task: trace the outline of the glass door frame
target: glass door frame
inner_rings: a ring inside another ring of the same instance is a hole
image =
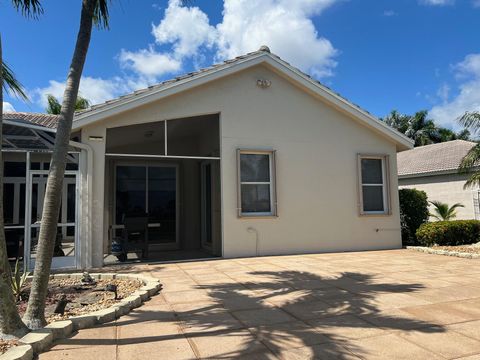
[[[33,177],[36,175],[45,175],[45,183],[46,181],[50,170],[34,170],[28,169],[26,177],[25,212],[24,254],[25,266],[27,270],[34,268],[34,262],[31,256],[31,232],[32,228],[40,228],[40,224],[36,224],[32,223],[32,199]],[[74,252],[73,263],[65,263],[59,260],[64,257],[53,257],[52,262],[52,268],[76,268],[80,262],[81,256],[80,252],[79,223],[79,186],[80,174],[78,170],[66,170],[64,176],[75,176],[75,223],[57,223],[57,227],[62,227],[62,234],[64,233],[63,228],[74,226],[75,230],[74,243]],[[62,203],[60,211],[60,215],[63,219],[62,208],[67,205]],[[38,188],[38,199],[43,198],[39,196],[44,191],[40,191],[40,185]],[[62,186],[62,201],[64,197],[64,190],[65,186]],[[40,210],[40,215],[43,210],[43,206]],[[43,200],[39,200],[43,203]]]
[[[200,168],[201,196],[201,247],[209,251],[213,251],[214,233],[214,211],[213,207],[214,201],[214,190],[213,171],[214,161],[211,160],[201,161]],[[210,175],[210,197],[211,198],[207,199],[207,183],[206,178],[207,172],[207,167],[209,167]],[[208,218],[210,221],[210,243],[207,239],[207,224]],[[210,217],[207,216],[207,201],[210,201]]]
[[[163,244],[149,244],[149,251],[176,250],[180,249],[180,239],[179,235],[180,229],[180,184],[179,177],[180,173],[179,168],[179,164],[151,161],[139,161],[117,160],[114,162],[113,181],[113,205],[111,219],[112,219],[111,224],[111,236],[115,236],[115,231],[124,228],[124,224],[116,224],[117,194],[117,167],[121,166],[144,167],[146,170],[146,175],[145,179],[146,183],[146,189],[145,193],[146,199],[145,205],[147,215],[148,213],[148,167],[166,167],[175,168],[176,184],[176,190],[175,199],[176,205],[175,214],[176,218],[175,231],[175,242]],[[160,227],[161,223],[149,223],[148,228]]]

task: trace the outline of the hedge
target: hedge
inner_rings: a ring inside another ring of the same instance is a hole
[[[436,245],[445,246],[466,245],[476,243],[480,241],[480,221],[476,220],[455,220],[453,221],[441,221],[422,224],[419,228],[416,233],[417,240],[421,245],[428,246]]]
[[[401,189],[399,192],[401,227],[402,241],[404,245],[412,245],[417,244],[417,240],[415,234],[420,225],[428,221],[429,217],[427,194],[423,191],[412,189]]]

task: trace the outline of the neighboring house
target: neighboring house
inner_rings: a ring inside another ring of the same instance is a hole
[[[216,256],[230,257],[401,248],[396,153],[413,147],[410,140],[271,53],[265,46],[258,51],[203,69],[90,108],[75,116],[59,229],[61,248],[54,260],[54,266],[97,267],[116,259],[109,255],[112,240],[122,235],[126,217],[148,213],[148,258],[155,260]],[[38,228],[42,197],[53,131],[37,122],[7,114],[5,140],[6,180],[14,182],[11,205],[11,231],[24,232],[26,259],[34,262],[36,232]]]
[[[463,158],[476,143],[463,140],[456,140],[447,142],[418,147],[404,152],[398,153],[397,157],[399,186],[401,188],[415,188],[426,192],[429,201],[439,201],[452,205],[456,203],[461,203],[465,208],[457,208],[457,219],[474,219],[479,218],[478,188],[470,189],[464,189],[464,185],[469,176],[466,174],[459,174],[458,169]]]

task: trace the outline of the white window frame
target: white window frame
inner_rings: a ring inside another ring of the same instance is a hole
[[[274,217],[278,216],[277,206],[276,183],[276,169],[275,164],[276,152],[273,150],[261,150],[241,149],[237,149],[237,214],[239,218],[251,218]],[[264,155],[269,155],[269,167],[270,181],[266,182],[241,182],[241,155],[245,154]],[[258,185],[269,185],[270,189],[270,212],[243,212],[242,207],[242,196],[241,189],[243,184]]]
[[[381,154],[382,155],[370,154],[358,154],[357,157],[358,188],[359,202],[359,211],[360,215],[366,216],[371,215],[391,215],[390,192],[390,181],[389,176],[390,172],[389,167],[389,155]],[[362,160],[369,159],[381,160],[382,172],[382,184],[362,184]],[[383,202],[383,211],[364,211],[363,192],[363,186],[382,186]]]

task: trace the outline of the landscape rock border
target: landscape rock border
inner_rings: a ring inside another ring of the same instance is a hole
[[[437,249],[433,249],[428,247],[416,246],[407,246],[406,248],[411,250],[432,254],[441,255],[452,256],[462,258],[476,259],[480,259],[480,254],[469,253],[463,252],[444,250]],[[2,360],[1,357],[0,360]]]
[[[36,355],[49,349],[55,340],[66,338],[76,331],[81,329],[93,327],[95,325],[110,322],[128,313],[133,309],[142,305],[142,303],[160,291],[162,286],[159,280],[152,277],[141,275],[118,274],[112,273],[93,273],[89,275],[95,279],[140,280],[144,285],[130,295],[111,307],[83,315],[72,317],[67,320],[53,322],[41,329],[30,332],[19,340],[20,344],[11,348],[0,356],[0,360],[33,360]],[[83,273],[75,273],[71,274],[52,274],[49,279],[83,278]]]

